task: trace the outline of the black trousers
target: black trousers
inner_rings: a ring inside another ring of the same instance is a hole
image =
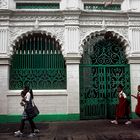
[[[23,132],[25,124],[25,120],[26,122],[28,120],[30,124],[32,133],[34,133],[34,129],[36,129],[35,122],[34,124],[33,118],[29,118],[27,119],[23,119],[21,120],[20,129],[18,129],[22,132]]]

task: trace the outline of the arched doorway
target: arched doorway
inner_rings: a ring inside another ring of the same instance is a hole
[[[61,49],[61,47],[58,41],[54,38],[49,35],[47,35],[44,33],[37,32],[33,32],[26,35],[25,35],[17,41],[13,47],[13,53],[11,61],[10,71],[10,75],[9,88],[13,90],[22,89],[24,85],[29,85],[31,88],[36,89],[66,89],[66,70],[65,61],[62,54]]]
[[[102,33],[94,35],[89,36],[86,41],[85,41],[83,50],[83,54],[80,66],[80,113],[81,119],[88,119],[109,118],[113,118],[115,114],[115,108],[117,101],[117,88],[118,84],[122,84],[124,87],[124,91],[128,96],[130,99],[130,81],[129,66],[126,58],[125,51],[125,47],[124,42],[123,42],[121,37],[114,36],[111,32],[102,32]]]

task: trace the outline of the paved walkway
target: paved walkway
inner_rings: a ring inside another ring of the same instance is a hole
[[[0,124],[0,140],[33,140],[31,139],[38,140],[140,140],[140,120],[133,120],[132,124],[130,125],[125,125],[123,121],[118,125],[114,125],[110,123],[110,120],[93,120],[91,121],[78,121],[58,122],[52,122],[36,123],[39,129],[40,129],[40,133],[36,136],[32,138],[29,138],[28,135],[30,127],[28,123],[26,125],[25,129],[25,133],[23,137],[14,137],[13,132],[17,130],[19,126],[19,124]]]

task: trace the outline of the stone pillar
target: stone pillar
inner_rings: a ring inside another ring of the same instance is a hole
[[[80,112],[80,99],[79,94],[80,96],[79,89],[79,65],[81,57],[80,55],[76,54],[67,54],[66,58],[65,56],[66,61],[67,71],[67,86],[68,102],[68,114],[79,114]]]
[[[79,44],[80,40],[79,29],[79,18],[80,12],[76,10],[72,10],[70,11],[66,11],[64,12],[65,20],[65,44],[64,48],[65,56],[64,56],[66,61],[67,71],[67,85],[68,103],[68,114],[79,114],[80,110],[79,111],[80,107],[79,104],[80,100],[79,95],[79,65],[81,57],[80,53],[79,52]]]
[[[131,94],[136,95],[137,95],[137,86],[140,85],[140,57],[139,60],[134,60],[134,57],[133,59],[133,63],[131,58],[130,70],[131,82]],[[132,112],[135,112],[135,106],[136,108],[137,100],[135,98],[131,97],[131,102]]]
[[[9,41],[8,37],[9,33],[8,28],[4,27],[6,28],[3,27],[3,29],[1,26],[0,31],[0,43],[1,41],[0,50],[0,84],[1,82],[0,87],[0,92],[1,90],[0,95],[0,114],[7,114],[7,94],[9,87],[9,63],[8,48],[8,41]]]
[[[0,92],[1,90],[0,95],[0,114],[7,114],[7,96],[9,85],[8,87],[9,83],[8,85],[9,81],[9,61],[8,63],[9,58],[0,58],[0,84],[1,82],[0,87]]]
[[[139,41],[140,35],[140,28],[138,27],[131,27],[133,28],[129,28],[129,38],[131,46],[131,49],[129,53],[128,52],[129,56],[128,56],[130,67],[130,79],[131,81],[130,80],[131,86],[131,94],[137,95],[137,86],[140,85],[140,49],[139,44],[140,46],[140,39]],[[131,104],[133,115],[134,118],[135,116],[135,109],[137,102],[137,100],[135,98],[131,97]],[[131,25],[133,21],[131,21],[130,23]]]

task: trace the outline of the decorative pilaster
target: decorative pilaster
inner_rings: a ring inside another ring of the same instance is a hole
[[[0,50],[0,55],[5,54],[7,53],[8,47],[9,37],[8,39],[9,33],[8,29],[6,26],[5,28],[1,27],[0,30],[0,43],[1,41]]]
[[[140,40],[140,28],[135,28],[131,29],[131,40],[132,46],[131,51],[134,52],[139,52],[140,54],[140,46],[139,48]]]
[[[140,27],[132,27],[134,28],[130,28],[129,31],[129,41],[130,39],[131,48],[130,53],[128,57],[129,61],[129,63],[136,63],[134,64],[138,63],[139,65],[140,61],[140,45],[139,47],[140,41]]]
[[[79,86],[79,65],[81,57],[79,53],[79,44],[80,40],[79,27],[79,18],[80,12],[76,10],[66,11],[64,12],[65,20],[65,50],[65,57],[67,69],[67,84],[68,102],[68,113],[71,114],[78,114],[80,113],[79,106]]]
[[[78,53],[79,39],[80,35],[79,34],[79,26],[66,26],[65,29],[65,40],[66,52],[69,53]]]
[[[79,25],[79,19],[80,11],[74,10],[72,11],[66,11],[64,12],[65,26],[65,32],[64,36],[65,40],[65,54],[70,53],[77,53],[79,52],[78,48],[79,49],[80,36]]]

